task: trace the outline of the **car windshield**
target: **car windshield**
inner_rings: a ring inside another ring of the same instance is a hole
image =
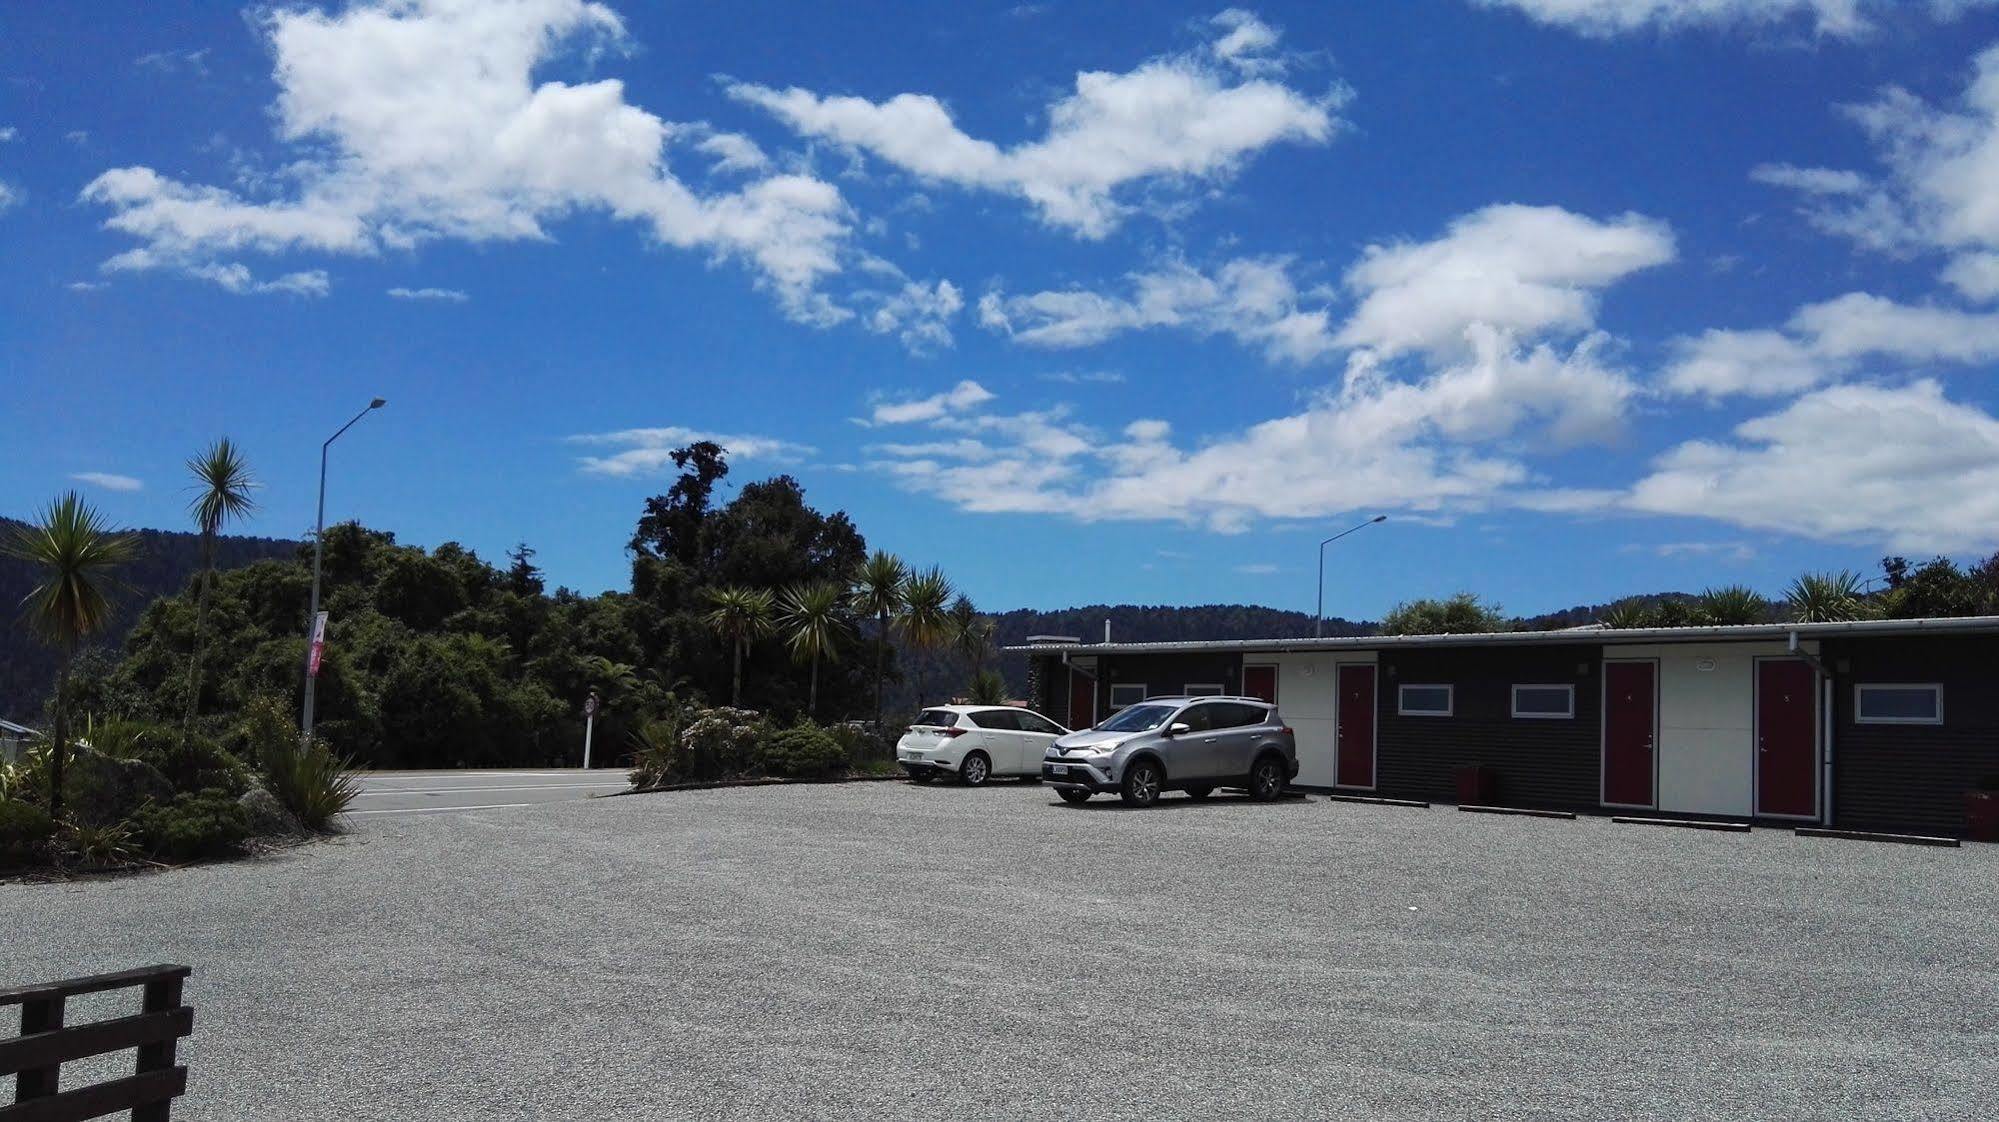
[[[936,709],[922,711],[914,723],[917,726],[925,726],[949,728],[956,726],[958,714],[949,710]]]
[[[1169,705],[1142,704],[1130,706],[1095,727],[1105,731],[1128,732],[1142,732],[1158,728],[1174,711],[1174,707]]]

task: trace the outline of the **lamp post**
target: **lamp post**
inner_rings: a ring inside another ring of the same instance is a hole
[[[318,665],[313,646],[324,638],[319,624],[326,478],[328,455],[331,444],[370,412],[385,406],[386,400],[376,396],[366,408],[358,413],[323,443],[318,498],[318,508],[315,528],[313,576],[308,624],[308,643],[302,721],[302,736],[310,737],[314,723],[315,690]]]
[[[1317,606],[1315,612],[1315,638],[1322,637],[1323,625],[1324,569],[1325,547],[1335,541],[1366,527],[1386,520],[1387,515],[1379,515],[1321,541],[1319,545],[1317,597]]]

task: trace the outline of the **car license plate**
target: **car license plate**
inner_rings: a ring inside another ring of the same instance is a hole
[[[1050,775],[1059,777],[1068,775],[1068,767],[1060,765],[1049,765],[1048,770]]]

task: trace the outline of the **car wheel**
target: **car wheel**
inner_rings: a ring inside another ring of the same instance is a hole
[[[1202,800],[1208,798],[1211,794],[1214,788],[1207,786],[1196,786],[1187,788],[1186,793],[1190,798],[1197,800]]]
[[[966,786],[975,787],[984,785],[990,776],[990,762],[984,753],[976,751],[967,755],[961,763],[959,773],[960,782]]]
[[[927,768],[911,772],[910,778],[913,783],[920,785],[927,785],[935,779],[935,773]]]
[[[1090,799],[1092,792],[1081,788],[1062,788],[1057,791],[1059,796],[1065,803],[1080,804]]]
[[[1156,801],[1163,787],[1164,776],[1160,766],[1151,760],[1139,760],[1127,766],[1121,786],[1121,798],[1125,804],[1138,807],[1150,806]]]
[[[1286,784],[1286,770],[1282,758],[1273,753],[1259,758],[1251,772],[1248,788],[1248,793],[1253,800],[1261,802],[1272,801],[1281,795]]]

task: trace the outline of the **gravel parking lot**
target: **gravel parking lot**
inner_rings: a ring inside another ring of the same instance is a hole
[[[0,886],[0,985],[175,959],[197,965],[188,1119],[1373,1119],[1602,1118],[1963,1119],[1989,1117],[1999,1066],[1999,846],[1933,849],[1797,838],[1781,830],[1742,835],[1327,803],[1170,800],[1149,811],[1062,806],[1045,787],[931,788],[881,783],[707,791],[360,821],[346,839],[242,863],[91,883]]]

